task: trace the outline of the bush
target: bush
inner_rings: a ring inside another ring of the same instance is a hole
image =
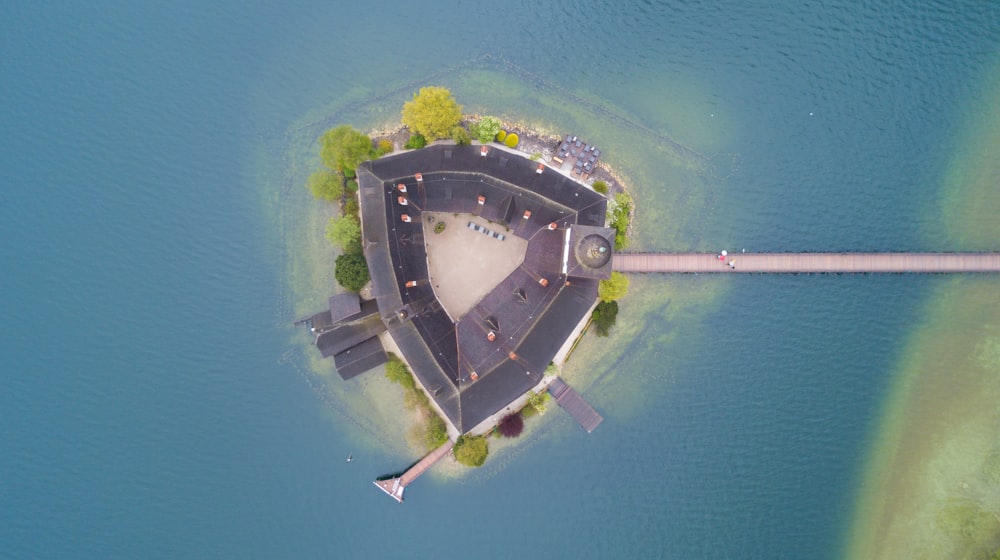
[[[468,131],[460,126],[458,126],[453,129],[452,134],[452,138],[456,145],[462,146],[471,145],[471,138]]]
[[[359,187],[356,178],[351,178],[346,181],[345,186],[346,191],[350,193],[356,193]]]
[[[352,253],[339,255],[336,259],[335,264],[335,277],[338,283],[345,288],[353,292],[359,292],[370,279],[367,263],[361,254]]]
[[[538,152],[535,152],[530,155],[529,159],[532,161],[538,161],[542,158],[542,154]]]
[[[519,412],[522,418],[526,419],[538,414],[537,409],[533,406],[528,404],[521,408]]]
[[[592,314],[592,318],[597,336],[602,337],[608,337],[611,328],[615,325],[618,310],[618,305],[616,301],[607,302],[601,301],[596,307]]]
[[[390,354],[389,359],[386,365],[386,370],[385,374],[387,379],[391,382],[400,385],[406,389],[412,390],[416,389],[415,381],[411,373],[405,364],[397,356]]]
[[[499,118],[491,116],[484,116],[476,123],[475,130],[475,137],[480,143],[485,144],[493,141],[501,130],[502,124]]]
[[[326,230],[326,237],[332,244],[340,246],[344,253],[362,253],[361,243],[361,230],[360,223],[356,216],[331,217]]]
[[[404,149],[419,149],[423,148],[427,145],[427,141],[425,137],[418,133],[412,135],[407,141],[404,145]]]
[[[500,130],[495,136],[495,140],[499,142],[504,142],[504,141],[507,136],[507,132],[504,130]]]
[[[445,222],[442,221],[438,221],[435,225],[433,230],[435,234],[439,234],[443,232],[445,230],[446,226]]]
[[[344,216],[359,217],[360,213],[359,203],[357,197],[353,196],[349,196],[344,202],[342,209],[342,213]]]
[[[617,271],[612,271],[611,276],[608,280],[600,280],[598,288],[598,294],[601,301],[610,303],[623,297],[627,294],[629,283],[629,278],[622,273]]]
[[[504,141],[505,145],[510,148],[514,148],[518,145],[519,141],[519,136],[515,133],[508,133]]]
[[[593,183],[592,187],[595,191],[602,194],[607,194],[609,189],[607,183],[604,181],[598,180]]]
[[[333,171],[325,170],[320,170],[310,175],[307,181],[307,186],[315,198],[331,201],[339,199],[343,194],[343,179],[341,175]]]
[[[378,141],[376,146],[375,153],[375,157],[381,157],[394,151],[393,144],[389,140],[383,139]]]
[[[427,420],[426,430],[424,436],[424,442],[427,447],[431,449],[435,449],[445,443],[448,439],[447,429],[443,420],[435,414],[432,413]]]
[[[619,250],[627,246],[628,241],[626,236],[633,204],[631,197],[626,193],[622,192],[617,194],[608,206],[608,217],[610,222],[610,226],[616,230],[615,243],[615,249]]]
[[[518,414],[509,414],[501,419],[498,425],[498,431],[504,438],[513,438],[518,436],[523,432],[524,424],[522,417]]]
[[[478,467],[483,465],[488,455],[488,442],[484,436],[473,436],[463,435],[458,438],[453,449],[453,453],[456,460],[461,464],[472,467]]]
[[[544,415],[548,403],[550,399],[550,396],[548,392],[543,390],[542,392],[538,393],[531,392],[528,401],[529,407],[534,409],[539,414]]]

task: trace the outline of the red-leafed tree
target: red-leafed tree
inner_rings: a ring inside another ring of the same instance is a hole
[[[508,438],[513,438],[519,436],[523,430],[524,426],[523,419],[520,414],[510,414],[501,419],[498,425],[498,429],[501,435]]]

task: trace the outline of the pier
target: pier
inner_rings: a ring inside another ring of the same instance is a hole
[[[613,255],[613,269],[620,272],[643,273],[969,273],[973,272],[990,273],[1000,272],[1000,253],[741,253],[726,254],[686,253],[621,253]]]
[[[548,390],[553,399],[577,421],[583,429],[590,433],[603,421],[603,417],[599,414],[571,387],[557,376],[550,385]]]
[[[403,494],[406,487],[450,452],[454,444],[453,442],[449,440],[419,461],[400,476],[384,480],[375,480],[374,484],[399,503],[403,503]]]

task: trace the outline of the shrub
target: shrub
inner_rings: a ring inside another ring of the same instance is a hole
[[[533,406],[528,404],[521,408],[519,412],[522,418],[526,419],[538,414],[537,409]]]
[[[501,419],[498,425],[499,432],[504,438],[513,438],[518,436],[523,432],[524,424],[522,417],[518,414],[509,414]]]
[[[375,153],[375,157],[381,157],[394,151],[393,145],[391,141],[384,139],[378,141],[376,146]]]
[[[504,141],[505,145],[510,148],[514,148],[518,145],[519,141],[519,136],[515,133],[508,133]]]
[[[357,292],[361,290],[370,279],[367,264],[362,254],[352,253],[339,255],[336,259],[335,264],[335,278],[340,285],[353,292]]]
[[[475,132],[476,139],[482,144],[486,144],[494,140],[501,131],[502,125],[500,119],[492,116],[484,116],[476,123]]]
[[[307,181],[307,186],[315,198],[332,201],[340,198],[343,194],[343,178],[339,173],[327,170],[320,170],[310,175]]]
[[[418,133],[412,135],[407,141],[404,145],[404,149],[419,149],[423,148],[427,145],[427,141],[425,137]]]
[[[471,436],[465,435],[459,437],[453,448],[453,453],[456,460],[461,464],[472,467],[478,467],[483,465],[488,455],[488,442],[484,436]]]
[[[616,301],[606,302],[600,301],[592,314],[592,318],[597,336],[602,337],[608,337],[611,328],[615,325],[618,310],[618,305]]]
[[[600,280],[598,288],[598,295],[601,301],[609,303],[622,298],[627,294],[629,283],[629,278],[622,273],[617,271],[612,271],[610,278],[606,280]]]
[[[439,234],[443,232],[445,230],[446,226],[445,222],[441,221],[439,221],[435,224],[434,228],[434,232],[435,234]]]
[[[361,232],[360,223],[356,216],[331,217],[326,230],[326,237],[332,244],[340,246],[345,253],[361,253]]]
[[[347,180],[345,184],[345,189],[348,191],[346,192],[355,193],[358,191],[358,183],[356,179],[352,178],[352,179]]]
[[[443,420],[435,414],[431,414],[427,421],[426,430],[424,436],[424,443],[429,448],[434,449],[445,443],[448,439],[447,429]]]
[[[507,132],[504,130],[500,130],[495,136],[495,140],[499,142],[504,142],[504,141],[507,136]]]
[[[541,159],[542,155],[542,154],[538,152],[535,152],[530,155],[529,159],[532,161],[537,161]]]
[[[452,132],[452,138],[456,145],[462,146],[471,145],[471,138],[468,131],[464,128],[460,126],[456,126]]]
[[[358,199],[354,196],[349,196],[344,202],[342,209],[342,214],[345,216],[358,217],[360,212]]]
[[[598,180],[593,183],[592,187],[595,191],[603,194],[607,194],[609,189],[607,183],[604,181]]]
[[[623,249],[627,244],[627,230],[629,225],[630,215],[633,208],[633,203],[631,197],[626,193],[622,192],[615,195],[614,199],[608,204],[608,217],[611,227],[616,230],[615,243],[615,250]]]
[[[548,392],[543,390],[542,392],[538,393],[531,392],[528,401],[528,405],[538,413],[544,416],[547,404],[550,400],[550,396]]]
[[[387,379],[391,382],[400,385],[406,389],[412,390],[416,390],[416,385],[411,373],[405,364],[399,358],[394,355],[390,354],[389,359],[386,365],[386,370],[385,374]]]

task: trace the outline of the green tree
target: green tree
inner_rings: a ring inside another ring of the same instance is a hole
[[[333,201],[339,199],[343,194],[343,180],[341,174],[328,170],[319,170],[309,176],[307,182],[307,186],[315,198],[324,200]]]
[[[622,298],[627,294],[629,283],[628,277],[622,273],[617,271],[612,271],[610,279],[599,281],[598,293],[600,300],[604,302],[611,302]]]
[[[457,461],[464,465],[472,467],[478,467],[483,465],[488,455],[488,442],[484,436],[475,436],[463,435],[458,438],[453,448],[453,453]]]
[[[499,118],[491,116],[484,116],[477,123],[475,134],[479,142],[485,144],[493,141],[497,138],[497,134],[502,130],[502,124]]]
[[[322,160],[326,166],[333,170],[341,172],[348,177],[354,177],[356,167],[363,161],[370,159],[374,153],[371,139],[359,131],[348,125],[341,125],[327,131],[320,139]]]
[[[458,125],[461,118],[461,108],[446,88],[430,86],[422,88],[414,95],[413,100],[405,103],[402,110],[402,123],[408,127],[411,131],[422,135],[430,141],[448,137],[454,127]]]
[[[353,253],[349,254],[345,253],[337,257],[335,263],[335,278],[339,284],[350,291],[357,292],[361,290],[370,279],[369,272],[366,261],[362,255]]]
[[[353,253],[357,254],[361,253],[361,230],[360,223],[355,216],[347,215],[349,216],[335,217],[330,219],[326,231],[326,237],[333,244],[340,246],[345,253]]]
[[[452,139],[457,145],[462,146],[471,145],[471,139],[468,131],[464,128],[460,126],[456,126],[452,132]]]
[[[419,149],[424,148],[427,144],[427,140],[422,134],[417,133],[412,135],[411,135],[404,145],[404,149]]]
[[[592,187],[595,191],[602,194],[608,194],[608,184],[604,181],[598,180],[593,183]]]
[[[610,329],[614,326],[618,312],[618,303],[615,301],[606,302],[602,300],[596,307],[592,314],[592,318],[597,336],[602,337],[608,337]]]

